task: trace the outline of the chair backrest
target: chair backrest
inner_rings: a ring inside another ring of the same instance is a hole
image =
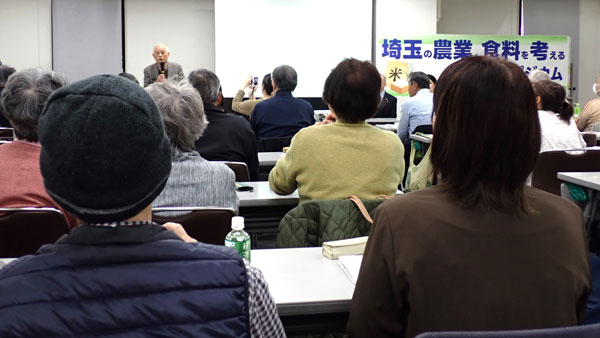
[[[0,208],[0,257],[18,257],[29,254],[35,253],[42,245],[52,243],[65,234],[69,233],[69,228],[65,217],[61,211],[57,209],[48,207],[25,207],[23,208]]]
[[[257,144],[257,152],[282,152],[284,147],[289,147],[292,137],[273,137],[271,138],[266,138],[258,139]]]
[[[225,237],[230,230],[231,226],[231,219],[235,214],[235,210],[231,208],[205,207],[162,207],[152,209],[153,215],[152,217],[154,222],[161,224],[169,222],[173,222],[181,224],[188,234],[192,237],[204,243],[219,245],[224,245]],[[185,212],[185,214],[174,216],[164,216],[160,214],[165,212]]]
[[[220,162],[228,166],[231,170],[232,169],[235,175],[235,181],[238,182],[246,182],[250,181],[250,176],[247,164],[243,162],[239,162],[223,161],[225,162]]]
[[[312,247],[321,246],[323,242],[364,236],[370,234],[371,224],[364,217],[358,207],[350,200],[339,200],[316,200],[304,202],[288,212],[280,222],[276,242],[276,246],[280,248],[303,247]],[[385,200],[379,199],[361,200],[372,219],[377,206]]]
[[[587,147],[591,147],[595,146],[597,141],[597,137],[595,133],[590,133],[582,132],[581,134],[585,142]]]
[[[557,178],[557,172],[595,172],[600,171],[600,149],[588,149],[581,151],[555,150],[541,152],[535,165],[532,175],[532,186],[560,196],[560,184],[563,182]]]
[[[5,141],[12,141],[14,138],[14,132],[13,128],[0,127],[0,140]]]
[[[478,331],[456,332],[429,332],[420,334],[415,338],[591,338],[600,337],[600,324],[594,324],[590,325],[587,325],[564,327],[544,329],[522,330],[500,331]]]

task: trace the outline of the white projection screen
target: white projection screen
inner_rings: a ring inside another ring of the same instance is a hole
[[[265,74],[270,73],[277,65],[288,64],[295,68],[298,74],[298,85],[293,95],[297,97],[321,97],[325,79],[333,68],[344,58],[353,57],[362,60],[371,60],[372,5],[372,1],[324,0],[215,0],[215,63],[216,73],[221,78],[224,97],[233,97],[248,76],[253,75],[259,77],[259,83]]]

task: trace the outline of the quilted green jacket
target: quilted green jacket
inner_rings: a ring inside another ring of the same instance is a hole
[[[365,236],[369,235],[371,225],[363,216],[357,206],[350,200],[314,200],[304,202],[287,213],[279,224],[276,246],[280,248],[301,247],[312,247],[321,246],[324,241],[328,241]],[[361,200],[370,215],[374,216],[376,207],[384,200],[377,199]]]

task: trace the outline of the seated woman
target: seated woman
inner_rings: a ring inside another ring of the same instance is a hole
[[[301,202],[316,199],[337,199],[355,195],[361,198],[375,198],[379,195],[394,196],[404,174],[403,146],[395,134],[367,124],[365,120],[376,113],[380,100],[381,76],[373,64],[353,59],[346,59],[336,66],[325,81],[323,99],[337,118],[337,122],[312,126],[302,129],[295,135],[287,152],[276,164],[269,174],[269,182],[272,190],[279,194],[290,194],[297,188]]]
[[[262,94],[262,98],[256,99],[254,98],[254,94],[256,87],[252,82],[254,77],[249,77],[244,83],[241,89],[239,89],[232,101],[232,110],[250,117],[255,105],[260,102],[264,100],[268,99],[272,96],[273,88],[271,77],[270,73],[264,76],[262,80],[261,90]],[[248,100],[244,101],[243,98],[245,93],[245,89],[249,87],[251,88]]]
[[[542,80],[533,84],[534,94],[535,92],[542,135],[541,151],[560,149],[570,149],[587,147],[581,135],[573,118],[573,107],[566,99],[566,90],[559,84],[549,80]]]
[[[153,203],[152,207],[197,207],[201,206],[228,207],[238,210],[239,202],[235,189],[235,179],[233,171],[223,163],[210,162],[202,158],[195,150],[194,142],[202,135],[208,123],[205,117],[201,96],[189,83],[185,82],[176,83],[167,81],[160,83],[155,83],[145,89],[155,102],[163,117],[166,132],[172,147],[172,170],[164,189]],[[182,213],[165,213],[166,217]]]
[[[410,337],[429,331],[506,330],[560,327],[581,324],[590,287],[590,276],[582,213],[578,207],[562,198],[524,185],[539,153],[541,135],[532,85],[518,65],[500,58],[472,56],[453,63],[440,75],[434,94],[435,122],[431,155],[434,174],[439,178],[438,185],[399,196],[380,205],[375,216],[352,301],[348,327],[349,337]]]

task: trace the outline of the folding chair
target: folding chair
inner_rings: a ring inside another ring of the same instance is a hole
[[[22,208],[0,208],[0,257],[18,257],[29,254],[35,253],[42,245],[52,243],[63,235],[68,233],[69,229],[65,217],[61,211],[57,209],[49,207],[24,207]]]
[[[235,175],[235,181],[238,182],[246,182],[250,181],[250,176],[247,164],[243,162],[234,162],[227,161],[223,162],[220,162],[228,166],[231,170],[232,169]]]
[[[224,245],[224,241],[225,237],[231,228],[231,219],[235,214],[235,210],[231,208],[205,207],[161,207],[152,209],[153,215],[152,217],[154,222],[161,224],[172,222],[181,224],[188,234],[192,237],[204,243],[219,245]],[[165,216],[165,212],[169,214],[175,213],[188,212],[187,213],[174,216]]]
[[[557,172],[595,172],[600,171],[600,149],[587,149],[583,150],[554,150],[541,152],[535,165],[532,175],[532,186],[541,189],[559,196],[561,195],[560,186],[562,181],[557,178]]]

